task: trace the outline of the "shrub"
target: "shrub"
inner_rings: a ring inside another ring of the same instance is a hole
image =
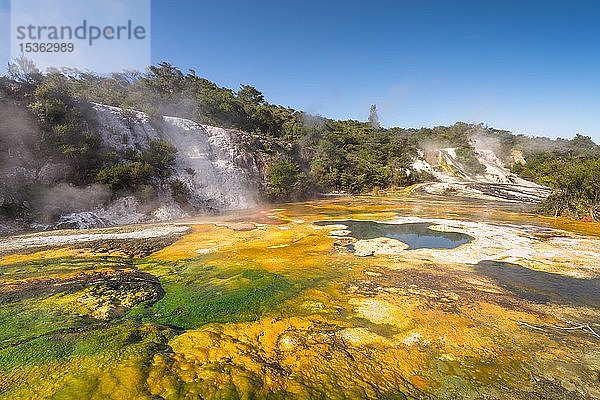
[[[191,192],[187,185],[182,181],[178,179],[174,179],[170,184],[172,196],[175,201],[181,206],[185,206],[189,205],[189,202],[191,198]]]
[[[144,153],[143,158],[148,164],[152,166],[154,175],[161,178],[166,178],[172,175],[174,169],[177,150],[171,143],[161,139],[154,139],[149,142],[149,149]]]
[[[301,172],[298,165],[288,160],[280,160],[273,163],[268,167],[267,174],[267,195],[271,201],[280,201],[297,200],[306,196],[306,192],[308,188],[308,180],[305,174]]]
[[[470,146],[461,146],[456,148],[456,152],[457,160],[466,167],[468,171],[474,174],[482,174],[485,172],[485,168],[478,160],[474,152],[474,149]]]
[[[97,181],[108,185],[113,191],[127,189],[134,189],[141,185],[148,184],[152,176],[152,167],[148,164],[143,162],[136,161],[108,166],[100,169],[96,177]]]

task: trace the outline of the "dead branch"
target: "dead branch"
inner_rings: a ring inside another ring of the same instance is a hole
[[[600,335],[588,324],[577,324],[570,321],[565,322],[572,326],[559,326],[551,324],[544,324],[540,326],[530,324],[523,321],[518,321],[518,324],[524,326],[537,330],[544,332],[546,332],[546,329],[553,329],[565,331],[582,330],[587,331],[600,339]]]

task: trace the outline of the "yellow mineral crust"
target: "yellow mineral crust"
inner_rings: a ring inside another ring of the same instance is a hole
[[[559,329],[583,324],[600,331],[597,293],[566,292],[563,297],[552,297],[565,282],[576,282],[575,288],[593,288],[600,263],[600,240],[584,225],[563,223],[564,230],[551,229],[560,222],[479,202],[425,196],[414,189],[387,196],[342,198],[286,205],[240,219],[184,221],[192,229],[171,245],[132,265],[159,278],[166,292],[160,303],[177,302],[172,288],[185,292],[188,274],[198,291],[231,281],[230,292],[209,292],[233,303],[230,322],[187,325],[188,330],[172,329],[165,310],[148,306],[142,322],[126,314],[111,326],[119,330],[124,323],[146,331],[164,329],[171,335],[130,354],[129,335],[100,342],[113,352],[97,351],[59,361],[44,361],[0,374],[0,390],[9,390],[8,398],[27,398],[198,399],[297,398],[301,399],[460,398],[600,398],[598,338],[588,329]],[[364,219],[391,223],[426,222],[436,230],[469,234],[473,240],[454,249],[401,249],[357,257],[346,245],[356,241],[329,233],[339,228],[312,225],[318,220]],[[127,309],[144,299],[135,292],[116,293],[109,288],[99,294],[88,289],[52,296],[39,301],[42,308],[74,309],[77,314],[102,319],[110,317],[109,305]],[[267,275],[285,283],[283,300],[248,315],[237,310],[248,298],[229,297],[238,289],[253,288],[253,277]],[[80,256],[72,250],[3,257],[2,265],[58,256]],[[36,281],[4,276],[4,292]],[[189,309],[213,306],[212,298],[180,296],[200,304],[184,304]],[[194,269],[215,271],[206,282],[193,274]],[[530,285],[549,276],[555,286],[537,288]],[[516,283],[503,273],[521,273],[525,277]],[[242,278],[237,275],[245,270],[262,272]],[[162,325],[152,319],[164,311]],[[79,271],[56,278],[72,279]]]
[[[397,390],[412,395],[452,393],[466,395],[483,386],[497,398],[514,398],[514,393],[502,391],[503,385],[537,391],[535,381],[524,380],[523,374],[533,373],[551,381],[559,376],[587,388],[599,366],[589,353],[570,353],[556,343],[553,335],[526,326],[558,324],[561,317],[591,321],[599,315],[593,308],[535,303],[519,297],[477,270],[478,263],[494,260],[567,277],[592,279],[598,276],[600,240],[564,231],[539,229],[542,220],[532,215],[488,210],[473,204],[453,209],[452,218],[439,218],[451,206],[430,202],[419,204],[423,217],[401,216],[403,210],[416,207],[413,198],[408,204],[386,197],[371,199],[361,197],[291,205],[269,211],[288,223],[284,225],[248,225],[240,230],[231,226],[193,225],[193,231],[171,246],[152,255],[155,260],[183,260],[200,256],[204,264],[219,267],[235,264],[256,267],[290,278],[329,277],[328,284],[304,291],[282,305],[281,318],[267,318],[245,323],[213,324],[187,332],[169,342],[175,354],[155,354],[147,381],[153,395],[179,399],[187,396],[260,398],[274,395],[310,398],[322,393],[331,398],[374,398]],[[387,242],[370,241],[378,248],[359,258],[340,245],[346,232],[330,235],[340,226],[313,226],[314,221],[351,218],[394,223],[429,222],[432,229],[469,234],[474,240],[455,249],[407,249],[402,243],[391,251],[382,251]],[[580,330],[564,338],[573,346],[594,341],[593,335]],[[486,213],[486,222],[469,221],[472,213]],[[561,370],[580,371],[580,375],[568,378]],[[457,387],[448,379],[449,375],[462,382]]]
[[[350,328],[345,324],[337,323],[314,316],[309,318],[266,319],[253,323],[209,326],[200,330],[185,333],[171,342],[174,355],[156,355],[147,380],[153,395],[167,397],[176,391],[176,386],[183,384],[182,397],[198,393],[210,398],[229,393],[240,393],[244,399],[254,396],[262,398],[268,395],[291,396],[295,398],[310,398],[318,393],[330,398],[376,398],[377,393],[394,393],[396,389],[419,391],[416,387],[426,388],[428,382],[418,373],[425,360],[422,353],[363,328]]]
[[[66,257],[90,256],[94,254],[86,249],[59,248],[59,249],[46,250],[27,254],[13,254],[0,257],[0,266],[39,260],[51,260]]]

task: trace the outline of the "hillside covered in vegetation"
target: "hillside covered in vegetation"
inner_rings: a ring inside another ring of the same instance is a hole
[[[143,204],[152,204],[167,196],[185,211],[202,211],[203,202],[194,202],[185,176],[177,172],[176,156],[179,150],[170,141],[158,136],[148,139],[146,145],[117,150],[107,146],[99,132],[95,104],[118,107],[120,118],[133,129],[141,111],[148,119],[148,124],[158,132],[166,132],[164,116],[177,117],[205,126],[217,126],[236,132],[237,146],[243,146],[246,152],[234,158],[250,158],[259,180],[255,185],[261,200],[290,201],[305,199],[324,192],[362,193],[378,189],[392,189],[435,179],[429,172],[415,167],[415,161],[435,149],[450,148],[464,169],[475,177],[485,172],[478,158],[478,149],[490,149],[514,174],[552,188],[553,192],[539,209],[553,215],[565,215],[600,220],[600,148],[587,137],[578,134],[573,140],[534,138],[467,123],[419,129],[380,128],[374,107],[368,121],[334,120],[269,103],[259,90],[249,85],[241,85],[237,91],[221,87],[190,70],[187,74],[166,62],[150,67],[145,73],[127,72],[104,76],[73,70],[51,70],[43,74],[25,58],[9,64],[9,73],[0,80],[0,212],[4,218],[53,223],[65,213],[99,207],[123,196],[133,196]]]

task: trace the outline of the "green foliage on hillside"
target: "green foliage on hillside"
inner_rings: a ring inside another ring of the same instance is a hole
[[[356,121],[328,121],[323,129],[317,132],[312,144],[312,155],[310,161],[310,172],[318,185],[326,190],[344,191],[357,193],[370,190],[374,188],[386,188],[413,183],[411,178],[406,172],[410,166],[415,149],[411,147],[403,136],[396,134],[393,130],[377,129],[370,124]]]
[[[133,108],[145,112],[155,119],[163,115],[168,115],[191,119],[201,123],[233,128],[272,137],[280,137],[289,127],[283,125],[293,123],[294,110],[270,104],[266,102],[263,94],[251,85],[241,85],[237,92],[227,88],[223,88],[208,80],[197,76],[195,72],[191,70],[186,74],[170,64],[164,62],[154,66],[150,66],[145,74],[131,72],[115,74],[108,78],[71,70],[68,78],[71,83],[72,91],[75,96],[82,99],[125,108]]]
[[[579,139],[579,143],[586,143],[583,153],[588,155],[576,155],[572,153],[542,153],[530,157],[525,165],[517,164],[513,167],[513,171],[526,178],[547,186],[551,188],[552,192],[548,198],[540,204],[539,210],[553,216],[565,215],[578,218],[600,221],[600,157],[591,155],[592,153],[600,154],[600,149],[594,150],[585,139]]]
[[[54,72],[45,76],[34,90],[34,101],[30,103],[29,107],[39,119],[41,127],[41,149],[44,155],[61,159],[72,167],[73,174],[71,178],[75,184],[88,183],[93,172],[101,161],[101,139],[98,134],[91,130],[88,123],[85,119],[80,105],[70,94],[69,81],[64,75]]]
[[[286,201],[302,199],[306,194],[309,187],[307,176],[302,172],[297,164],[289,160],[278,160],[269,165],[266,176],[267,182],[267,195],[271,201]]]
[[[97,175],[97,180],[102,183],[106,184],[114,191],[133,188],[139,185],[147,183],[151,177],[151,169],[149,165],[145,163],[137,161],[126,162],[101,168]]]
[[[172,196],[175,201],[180,205],[185,207],[189,205],[189,202],[191,198],[191,194],[190,190],[186,184],[182,181],[178,179],[174,179],[170,184]]]
[[[472,147],[473,146],[463,146],[456,147],[456,152],[457,160],[469,171],[473,174],[482,174],[485,172],[485,168],[478,160]]]
[[[154,139],[149,141],[149,149],[142,154],[142,158],[152,167],[152,172],[154,176],[165,178],[169,177],[173,173],[177,149],[170,143],[161,139]]]
[[[166,179],[172,175],[175,161],[176,148],[168,142],[158,139],[154,139],[149,142],[149,149],[142,152],[132,152],[125,155],[125,159],[119,162],[110,161],[104,166],[99,169],[96,177],[96,181],[106,184],[114,191],[125,190],[136,191],[142,186]]]

